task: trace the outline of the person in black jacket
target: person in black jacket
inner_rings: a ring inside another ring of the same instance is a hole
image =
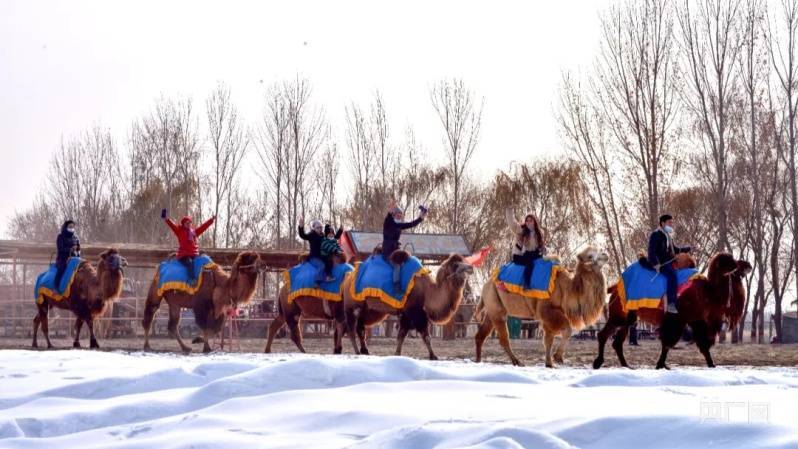
[[[688,246],[682,247],[676,246],[673,240],[674,235],[673,224],[673,216],[666,214],[660,217],[659,222],[659,227],[651,233],[648,246],[648,261],[651,266],[666,278],[667,284],[667,296],[668,302],[666,311],[669,313],[678,313],[677,302],[677,281],[676,272],[672,264],[676,254],[683,253],[689,253],[692,248]]]
[[[400,279],[400,266],[392,263],[389,256],[395,251],[400,248],[400,241],[401,232],[406,229],[410,229],[420,224],[424,220],[429,210],[423,206],[419,206],[420,214],[416,219],[410,222],[404,222],[404,214],[401,208],[399,208],[394,199],[389,206],[389,211],[385,218],[383,226],[383,233],[382,254],[385,260],[393,265],[393,277],[392,277],[394,289],[397,293],[401,290]]]
[[[57,251],[56,260],[55,288],[58,289],[69,259],[71,257],[80,257],[80,242],[75,231],[76,225],[73,220],[68,220],[63,223],[60,232],[57,237],[56,242]]]
[[[324,265],[322,255],[321,246],[324,239],[323,230],[323,226],[321,222],[317,220],[313,220],[311,223],[311,231],[306,233],[304,229],[304,219],[299,219],[298,231],[299,237],[304,240],[308,241],[310,248],[308,258],[308,262],[312,264],[317,270],[316,281],[319,282],[324,278]]]

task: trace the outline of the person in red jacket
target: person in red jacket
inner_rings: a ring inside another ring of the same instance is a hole
[[[183,217],[178,225],[168,218],[166,209],[162,209],[161,213],[161,217],[170,228],[177,238],[179,243],[177,254],[177,259],[187,268],[189,277],[192,283],[196,281],[196,275],[194,272],[194,258],[199,255],[198,237],[204,232],[214,223],[216,217],[214,216],[196,228],[192,228],[192,219],[187,216]]]

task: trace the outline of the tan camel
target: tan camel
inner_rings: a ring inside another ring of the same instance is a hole
[[[110,304],[120,296],[123,285],[123,268],[127,263],[116,249],[109,249],[101,253],[96,271],[89,261],[82,261],[78,266],[67,296],[59,300],[56,295],[44,294],[42,303],[37,304],[38,312],[33,321],[33,334],[32,347],[38,348],[37,337],[38,329],[40,324],[49,349],[53,347],[49,338],[49,330],[48,311],[52,308],[70,310],[76,315],[74,348],[81,347],[79,340],[80,333],[84,320],[90,331],[90,348],[99,348],[95,335],[95,319],[104,313]]]
[[[480,363],[483,344],[494,328],[497,330],[500,343],[514,365],[522,365],[510,346],[507,319],[508,315],[524,319],[535,319],[540,321],[544,332],[544,343],[547,367],[553,367],[552,358],[552,347],[555,336],[560,335],[561,341],[554,355],[554,362],[563,363],[567,342],[572,333],[596,322],[602,314],[606,296],[606,282],[602,272],[602,267],[609,257],[591,246],[577,254],[577,265],[573,275],[565,270],[557,270],[553,291],[549,299],[533,299],[498,289],[493,279],[487,281],[482,290],[482,296],[474,315],[480,323],[475,339],[476,347],[476,361]]]
[[[192,308],[196,323],[203,333],[204,353],[210,352],[209,340],[220,332],[223,327],[228,311],[250,301],[255,291],[259,274],[260,256],[255,252],[242,252],[237,257],[229,274],[217,265],[202,271],[199,289],[193,294],[175,290],[164,291],[162,296],[158,295],[157,271],[148,293],[142,323],[145,333],[144,351],[151,350],[149,339],[154,317],[164,298],[169,306],[169,320],[168,325],[169,335],[176,339],[182,351],[188,354],[192,349],[183,342],[179,333],[180,308]]]
[[[376,297],[367,297],[362,301],[356,301],[353,294],[355,277],[354,273],[349,274],[342,285],[346,330],[349,334],[354,350],[356,354],[369,354],[364,334],[366,328],[380,323],[389,315],[399,315],[399,330],[397,340],[396,355],[401,355],[403,343],[410,329],[419,332],[429,352],[429,360],[437,360],[431,345],[429,327],[431,323],[440,324],[448,323],[454,315],[462,300],[464,286],[469,275],[473,274],[473,268],[461,255],[451,254],[439,268],[434,278],[428,273],[417,275],[403,308],[395,308],[386,304]],[[410,256],[407,252],[399,250],[390,255],[394,263],[402,263]],[[336,347],[340,346],[341,332],[339,332]],[[359,339],[361,348],[358,348],[355,338],[355,333]]]

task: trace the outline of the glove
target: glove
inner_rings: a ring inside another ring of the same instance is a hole
[[[166,219],[167,217],[167,208],[166,210],[165,208],[161,210],[161,217],[162,219]]]
[[[428,212],[429,211],[428,208],[423,205],[419,205],[418,207],[422,214],[426,215]]]

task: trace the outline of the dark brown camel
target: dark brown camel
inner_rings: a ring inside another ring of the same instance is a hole
[[[223,327],[228,311],[250,301],[255,291],[259,274],[260,258],[256,252],[242,252],[237,257],[229,274],[217,265],[209,269],[203,270],[200,289],[193,294],[171,289],[163,293],[163,297],[158,295],[157,274],[151,285],[145,305],[142,323],[145,333],[144,351],[150,351],[149,337],[155,314],[160,306],[161,301],[165,299],[169,306],[169,319],[168,328],[170,336],[176,339],[182,351],[186,353],[191,352],[191,348],[183,342],[179,334],[180,308],[192,308],[196,323],[203,333],[203,353],[211,352],[209,340],[220,332]]]
[[[105,312],[106,308],[116,299],[120,296],[123,284],[123,268],[127,263],[117,250],[112,248],[107,250],[100,254],[96,271],[89,261],[83,260],[77,268],[68,296],[60,300],[49,296],[45,294],[43,303],[37,305],[38,313],[33,322],[33,334],[32,347],[38,348],[37,337],[40,324],[49,349],[53,347],[49,337],[49,328],[48,313],[51,308],[70,310],[76,315],[75,330],[75,339],[72,346],[76,348],[81,347],[79,339],[84,320],[89,328],[90,336],[90,348],[99,348],[94,331],[94,320]]]

